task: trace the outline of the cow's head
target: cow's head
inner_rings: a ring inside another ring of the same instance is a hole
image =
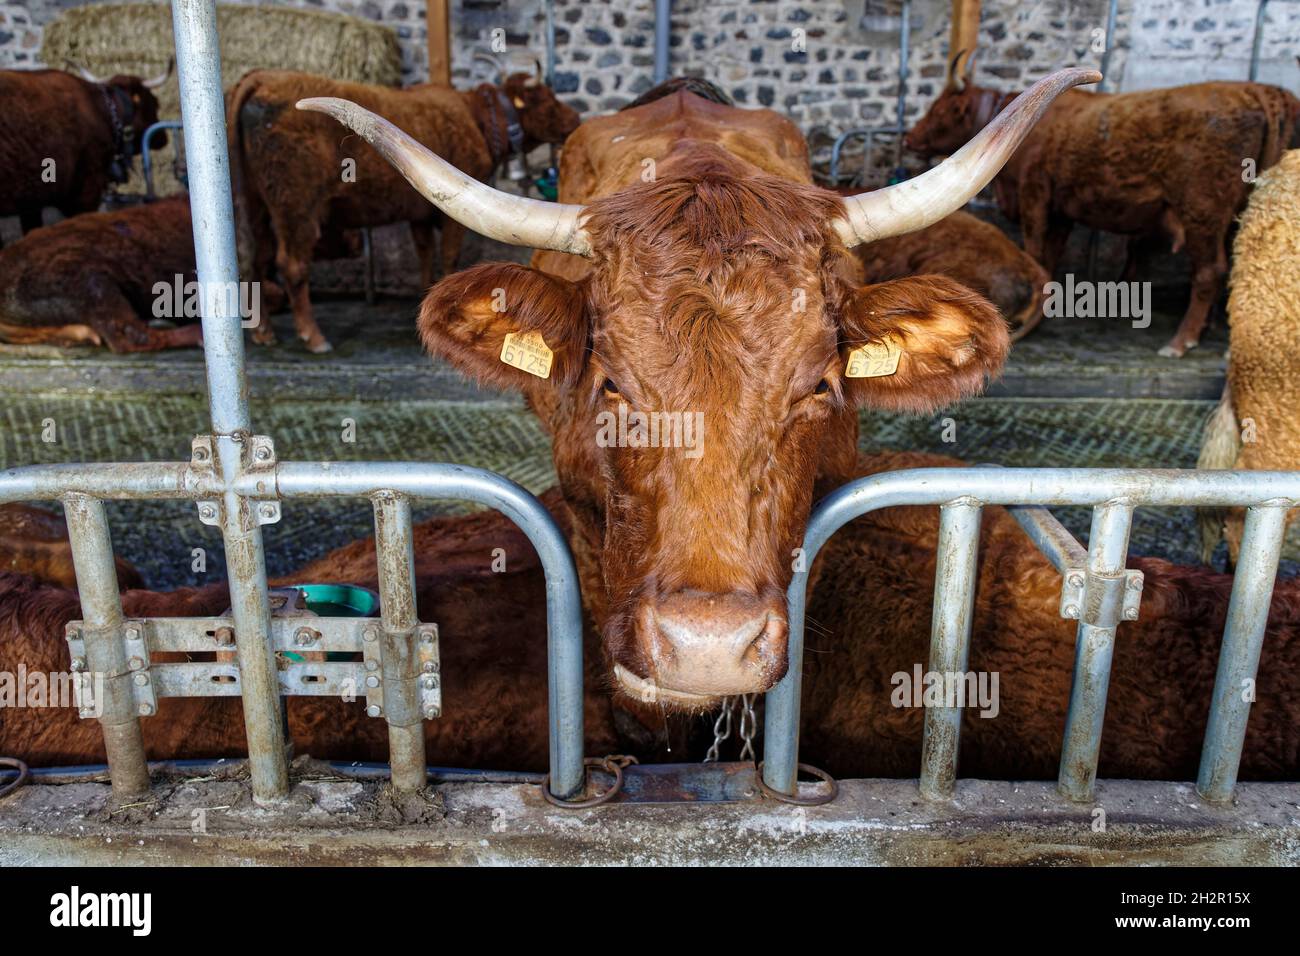
[[[159,105],[154,90],[162,86],[172,75],[175,63],[173,58],[162,73],[145,79],[135,75],[119,74],[103,81],[84,67],[77,68],[80,75],[89,82],[98,84],[113,91],[121,103],[128,104],[127,115],[117,117],[126,129],[132,153],[137,154],[142,151],[143,135],[147,128],[159,120]],[[150,144],[154,149],[165,147],[167,140],[165,132],[158,131]]]
[[[525,152],[538,145],[548,143],[561,144],[580,124],[580,117],[576,111],[558,99],[552,89],[544,83],[536,73],[516,72],[503,78],[499,86],[516,110],[525,136]]]
[[[636,697],[688,708],[708,706],[721,695],[767,690],[787,671],[785,600],[817,480],[844,480],[854,463],[858,406],[923,412],[978,392],[1003,363],[1008,345],[1006,326],[989,303],[946,278],[922,277],[858,287],[846,278],[847,247],[924,227],[960,207],[994,175],[1057,92],[1097,75],[1074,69],[1042,81],[969,148],[912,182],[849,198],[768,175],[711,145],[695,143],[660,160],[655,178],[582,206],[543,203],[497,192],[455,170],[386,122],[344,100],[308,99],[299,106],[329,112],[371,142],[445,213],[496,239],[586,256],[591,268],[579,282],[518,265],[484,264],[449,277],[429,291],[419,321],[425,345],[482,382],[521,389],[552,432],[555,464],[574,523],[586,601],[600,626],[620,687]]]

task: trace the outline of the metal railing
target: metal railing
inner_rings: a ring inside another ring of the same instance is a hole
[[[809,569],[826,541],[847,522],[870,511],[897,506],[937,505],[941,509],[929,668],[936,672],[965,672],[969,651],[981,509],[986,505],[1006,505],[1063,577],[1061,616],[1079,620],[1071,691],[1058,780],[1061,792],[1074,801],[1090,800],[1094,788],[1116,628],[1124,620],[1137,619],[1142,576],[1125,568],[1129,530],[1135,506],[1246,506],[1245,529],[1233,584],[1197,784],[1201,796],[1214,803],[1230,801],[1239,769],[1250,706],[1239,690],[1256,673],[1289,509],[1300,502],[1300,472],[1274,472],[970,467],[907,470],[862,478],[834,491],[813,510],[804,539],[801,567]],[[774,790],[793,795],[796,785],[800,699],[808,571],[797,571],[788,589],[790,668],[785,678],[767,694],[763,781]],[[951,796],[955,786],[960,737],[961,707],[946,706],[926,708],[919,789],[928,796]],[[1093,516],[1087,552],[1044,509],[1050,505],[1091,505]]]

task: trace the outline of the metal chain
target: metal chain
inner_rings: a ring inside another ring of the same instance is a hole
[[[739,732],[743,744],[739,756],[740,760],[755,760],[754,740],[757,724],[754,706],[757,693],[740,695],[741,706],[740,725]]]
[[[757,725],[754,704],[757,693],[724,697],[721,711],[715,721],[713,730],[714,739],[702,763],[716,762],[720,761],[720,746],[731,737],[733,714],[738,701],[740,705],[739,734],[742,745],[739,760],[753,760],[755,756],[754,741]]]
[[[720,760],[719,750],[722,742],[729,738],[731,733],[732,713],[735,698],[728,696],[723,699],[722,710],[715,721],[713,730],[714,734],[714,739],[702,763],[716,762]]]

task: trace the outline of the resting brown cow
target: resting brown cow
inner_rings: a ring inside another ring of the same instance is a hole
[[[924,230],[862,246],[857,251],[869,282],[880,282],[921,274],[938,274],[952,278],[988,299],[997,307],[1010,327],[1013,342],[1025,336],[1041,321],[1044,287],[1051,279],[1043,268],[994,226],[964,212],[956,212]]]
[[[66,217],[97,209],[109,182],[126,182],[132,156],[140,152],[143,132],[158,119],[158,103],[151,90],[166,79],[166,75],[147,80],[121,74],[103,82],[56,70],[30,71],[0,71],[0,216],[19,215],[24,234],[40,226],[43,207],[56,207]],[[158,134],[153,145],[165,145],[165,134]]]
[[[58,514],[43,509],[15,503],[0,505],[0,571],[17,571],[28,575],[43,583],[68,588],[76,586],[66,524]],[[119,557],[116,561],[119,588],[143,588],[143,580],[136,569]]]
[[[913,507],[873,512],[847,525],[828,542],[809,605],[800,758],[842,777],[918,776],[923,708],[894,706],[898,676],[928,666],[938,509]],[[419,618],[440,623],[445,716],[425,724],[433,764],[541,771],[547,764],[544,583],[536,556],[517,528],[501,515],[487,513],[417,524],[415,542]],[[969,667],[998,677],[996,716],[980,717],[973,706],[964,721],[960,769],[964,776],[991,779],[1052,779],[1057,772],[1072,670],[1075,624],[1059,617],[1060,577],[1003,509],[991,507],[984,512]],[[1193,780],[1201,747],[1232,578],[1150,558],[1131,558],[1128,564],[1146,575],[1140,619],[1119,625],[1099,771],[1108,778]],[[1300,720],[1294,678],[1300,665],[1300,581],[1277,582],[1241,767],[1243,779],[1295,779],[1300,770]],[[646,760],[699,760],[712,718],[675,719],[625,696],[611,701],[595,631],[587,635],[586,753],[630,752]],[[0,673],[68,671],[63,625],[78,615],[75,595],[0,573]],[[243,726],[235,700],[166,699],[142,727],[153,759],[243,754]],[[67,708],[0,711],[0,754],[22,757],[37,766],[103,762],[99,728]],[[289,728],[299,752],[336,759],[385,760],[386,724],[364,716],[362,703],[295,697],[289,701]],[[224,586],[162,594],[129,591],[123,598],[127,615],[206,615],[220,613],[227,601]],[[284,581],[345,581],[374,587],[376,580],[372,541],[348,544]],[[859,459],[854,474],[962,464],[936,455],[884,453]],[[506,573],[492,572],[495,548],[506,550]],[[561,499],[552,492],[543,499],[563,522]]]
[[[1053,275],[1074,223],[1136,238],[1164,236],[1176,251],[1185,248],[1192,268],[1192,296],[1181,325],[1160,354],[1177,357],[1196,346],[1228,269],[1226,239],[1234,218],[1244,206],[1253,176],[1274,163],[1288,144],[1300,146],[1299,100],[1280,88],[1257,83],[1216,82],[1114,95],[1072,90],[1059,98],[994,182],[1002,212],[1022,223],[1024,248]],[[951,154],[988,124],[1014,95],[957,80],[949,85],[907,135],[906,146],[923,155]]]
[[[565,144],[558,205],[505,194],[469,179],[381,117],[342,99],[303,100],[300,107],[328,112],[358,131],[444,212],[487,236],[540,249],[535,267],[487,263],[442,280],[424,300],[419,326],[426,347],[480,381],[523,391],[549,430],[587,604],[600,628],[619,688],[632,696],[690,710],[709,706],[723,695],[766,690],[786,672],[786,589],[815,488],[840,484],[854,469],[858,406],[922,412],[978,392],[1003,363],[1009,346],[1005,324],[988,302],[949,279],[932,276],[861,286],[851,247],[925,227],[958,209],[989,180],[1058,91],[1098,75],[1074,69],[1044,80],[989,128],[972,150],[905,184],[850,198],[812,186],[806,141],[794,124],[772,112],[723,106],[684,91],[584,124]]]
[[[0,252],[0,342],[20,344],[105,345],[115,352],[141,352],[202,344],[197,308],[199,299],[195,290],[195,265],[189,201],[184,195],[112,212],[79,216],[36,230]],[[157,317],[187,323],[170,328],[153,328],[148,323]]]
[[[477,180],[485,179],[517,149],[527,151],[542,143],[561,143],[578,125],[580,117],[534,77],[524,73],[511,74],[499,87],[487,84],[465,92],[429,83],[402,90],[339,82],[305,73],[259,70],[246,74],[228,96],[227,123],[240,234],[241,274],[266,278],[273,260],[289,298],[298,335],[314,353],[331,348],[312,316],[307,274],[322,228],[345,229],[408,222],[420,262],[421,280],[427,287],[441,274],[435,269],[434,226],[441,225],[441,273],[453,271],[463,234],[461,223],[440,217],[391,167],[324,118],[295,111],[292,104],[304,96],[342,96],[394,117],[456,167]],[[253,336],[259,342],[275,341],[268,321]],[[517,120],[519,131],[512,146],[509,128]]]

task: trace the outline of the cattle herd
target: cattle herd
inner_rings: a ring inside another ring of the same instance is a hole
[[[914,179],[873,191],[838,193],[815,186],[804,134],[776,111],[741,109],[671,80],[620,112],[583,122],[535,74],[511,73],[467,93],[430,84],[395,91],[275,70],[250,72],[228,91],[227,121],[242,276],[262,283],[262,320],[249,333],[258,344],[275,342],[266,313],[285,303],[308,351],[331,348],[312,315],[307,267],[340,231],[408,222],[427,291],[413,325],[427,351],[480,383],[522,393],[551,439],[558,484],[543,500],[567,535],[578,565],[587,617],[587,752],[697,759],[722,698],[769,690],[788,670],[785,594],[813,501],[853,478],[899,468],[956,463],[914,453],[859,454],[858,409],[927,413],[979,393],[1042,318],[1044,296],[1074,222],[1128,237],[1131,273],[1153,241],[1188,251],[1192,299],[1166,356],[1194,347],[1229,274],[1230,229],[1251,198],[1253,178],[1277,165],[1293,185],[1269,188],[1294,203],[1300,100],[1277,87],[1225,82],[1114,96],[1085,89],[1099,74],[1065,68],[1020,94],[984,89],[958,73],[906,139],[914,152],[948,157]],[[180,315],[157,323],[154,288],[195,271],[186,197],[94,213],[105,183],[120,176],[158,110],[147,81],[45,72],[0,74],[5,168],[0,214],[19,214],[25,235],[0,252],[0,343],[100,346],[124,353],[201,345],[200,326]],[[872,512],[832,539],[813,569],[801,754],[839,776],[916,776],[922,711],[891,705],[891,676],[927,659],[939,520],[931,509]],[[539,771],[547,765],[544,575],[523,534],[493,513],[417,525],[415,563],[421,619],[440,622],[446,716],[425,724],[436,763]],[[965,719],[962,774],[993,778],[1054,777],[1070,688],[1074,625],[1059,616],[1059,575],[1002,509],[988,508],[983,523],[970,667],[1002,675],[998,719]],[[1141,615],[1118,644],[1099,773],[1116,778],[1193,778],[1212,689],[1231,576],[1138,557],[1147,584]],[[65,623],[79,616],[68,552],[56,517],[11,505],[0,511],[0,671],[66,671]],[[1295,780],[1300,767],[1300,721],[1293,675],[1300,670],[1300,585],[1283,579],[1276,589],[1242,768],[1243,778]],[[245,753],[236,698],[167,699],[143,727],[152,759]],[[306,696],[288,700],[288,730],[296,747],[319,757],[384,760],[387,729],[358,703]],[[43,766],[102,761],[98,727],[66,708],[0,714],[0,752]],[[701,452],[596,442],[598,417],[625,409],[698,411],[708,427]],[[124,562],[118,568],[128,617],[217,615],[230,604],[224,584],[152,593]],[[488,184],[511,154],[561,143],[558,202],[537,201]],[[377,585],[373,542],[360,540],[283,578]],[[456,272],[464,229],[534,251],[530,265],[485,262]],[[990,183],[1003,213],[1021,225],[1024,248],[961,208]],[[505,359],[521,336],[534,344],[523,361]],[[507,550],[507,573],[490,568],[495,548]],[[47,205],[67,218],[40,228]],[[45,181],[41,165],[53,156],[59,175]],[[1247,381],[1233,381],[1241,401],[1254,397]]]

